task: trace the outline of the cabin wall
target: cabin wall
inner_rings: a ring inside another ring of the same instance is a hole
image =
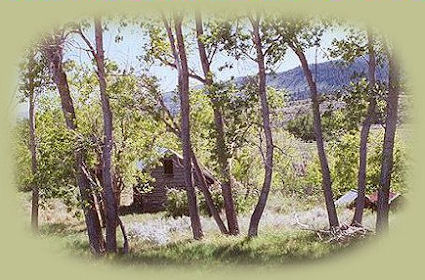
[[[154,181],[149,184],[153,189],[149,192],[141,194],[137,188],[133,188],[133,202],[131,208],[136,212],[145,212],[152,213],[164,210],[166,201],[166,193],[168,188],[181,189],[185,189],[184,168],[180,158],[175,156],[164,158],[161,160],[172,159],[173,163],[173,174],[166,174],[164,171],[164,165],[160,164],[153,169],[150,174]],[[207,184],[210,185],[214,183],[214,180],[209,173],[205,173]],[[195,186],[199,186],[199,182],[194,175],[194,182]]]
[[[152,188],[150,192],[141,194],[134,190],[133,203],[138,204],[136,208],[140,207],[142,212],[149,212],[149,213],[161,211],[165,209],[166,197],[166,193],[168,188],[185,189],[184,169],[177,157],[173,157],[173,174],[164,174],[164,166],[161,164],[154,168],[151,172],[151,177],[155,180],[150,184]]]

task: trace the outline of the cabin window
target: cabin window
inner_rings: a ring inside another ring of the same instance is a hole
[[[173,163],[172,159],[166,159],[163,161],[164,173],[165,174],[172,175],[173,173]]]

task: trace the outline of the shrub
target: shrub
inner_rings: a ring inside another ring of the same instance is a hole
[[[349,190],[357,187],[357,178],[359,159],[359,133],[346,133],[338,139],[330,142],[327,148],[327,153],[329,165],[331,172],[333,190],[336,197],[340,196]],[[369,136],[368,147],[366,192],[369,193],[376,191],[379,185],[382,153],[383,135],[382,131],[377,132],[372,130]],[[398,192],[405,193],[407,186],[406,177],[407,165],[407,153],[406,148],[397,136],[395,143],[394,152],[394,163],[391,181],[391,190]],[[314,158],[308,166],[304,181],[305,185],[315,187],[319,190],[321,183],[321,178],[320,165],[316,154]]]
[[[311,113],[306,114],[302,114],[297,116],[293,119],[288,121],[286,128],[294,136],[307,142],[312,142],[316,139],[313,127],[313,117]],[[344,116],[342,111],[337,110],[335,111],[327,111],[322,114],[321,118],[323,134],[325,140],[329,140],[334,139],[339,135],[345,131],[345,122]]]
[[[166,215],[173,218],[185,216],[189,216],[187,197],[185,189],[173,189],[171,188],[167,190],[167,200],[165,206]],[[252,209],[257,200],[257,194],[251,191],[246,193],[242,193],[242,192],[238,190],[233,192],[233,196],[235,207],[236,213],[246,213]],[[221,190],[220,188],[212,188],[210,190],[214,204],[219,211],[224,211],[224,202]],[[201,191],[197,189],[196,192],[200,214],[206,216],[212,216],[205,201],[205,198]]]
[[[168,188],[166,194],[167,200],[165,206],[166,215],[174,218],[178,217],[187,216],[189,215],[188,206],[188,204],[186,192],[184,189],[178,189]]]

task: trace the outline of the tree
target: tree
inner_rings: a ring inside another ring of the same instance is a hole
[[[365,59],[368,65],[367,78],[368,83],[365,91],[366,95],[362,92],[361,94],[368,104],[365,112],[359,108],[357,103],[355,106],[358,112],[362,113],[363,122],[361,126],[359,152],[359,165],[357,177],[357,195],[355,211],[351,225],[361,226],[365,201],[366,180],[368,140],[371,126],[377,120],[377,109],[378,87],[376,81],[376,75],[379,59],[380,61],[379,47],[379,43],[373,31],[369,29],[363,31],[352,28],[348,28],[348,33],[346,37],[340,40],[334,40],[333,44],[336,48],[333,49],[331,53],[334,57],[341,57],[347,63],[352,63],[357,59]],[[348,101],[347,106],[351,106],[351,95],[345,100]],[[360,102],[355,97],[353,102]]]
[[[159,61],[161,65],[173,68],[178,70],[178,65],[176,62],[177,51],[174,44],[164,42],[161,30],[155,23],[146,25],[150,39],[149,43],[145,45],[148,50],[144,58],[146,62],[151,63],[155,61]],[[229,233],[222,220],[213,202],[211,193],[206,182],[204,174],[198,170],[197,165],[199,168],[199,161],[192,146],[192,163],[194,167],[195,174],[200,184],[200,189],[205,197],[205,201],[209,210],[222,233]],[[155,90],[150,90],[158,106],[165,114],[165,119],[163,115],[160,118],[174,134],[181,138],[180,133],[181,133],[180,126],[173,120],[173,116],[165,105],[161,94],[155,94]],[[206,79],[197,74],[192,69],[188,69],[189,77],[205,83]],[[171,27],[166,27],[165,32],[166,36],[174,42],[174,36]],[[230,207],[227,209],[232,209],[233,202],[229,197],[228,189],[222,185],[222,188],[227,196],[226,201],[230,201]],[[150,108],[147,110],[157,116],[162,114]],[[232,224],[232,228],[236,228],[233,225],[235,225],[234,220],[228,218],[228,222]],[[164,15],[161,15],[163,23],[168,26],[168,22],[166,22]],[[225,213],[233,213],[229,211]]]
[[[243,21],[247,18],[245,17],[236,18],[234,26],[228,26],[228,30],[221,35],[222,44],[227,53],[237,59],[244,58],[249,59],[257,64],[258,69],[257,82],[255,88],[260,101],[260,108],[262,120],[260,135],[264,132],[265,138],[265,145],[266,151],[264,155],[263,151],[262,142],[260,141],[259,149],[263,157],[264,169],[264,178],[262,187],[258,201],[251,217],[248,232],[248,237],[255,237],[258,233],[258,226],[268,198],[272,181],[273,165],[273,151],[274,147],[270,119],[270,112],[269,103],[266,86],[266,70],[271,68],[276,65],[285,54],[286,48],[282,41],[282,36],[274,31],[273,25],[278,23],[275,17],[271,17],[263,18],[261,14],[258,12],[247,17],[251,28],[249,35]],[[248,83],[247,88],[251,88],[250,83]]]
[[[199,56],[201,63],[204,76],[203,82],[209,95],[210,95],[213,108],[216,140],[216,151],[221,177],[221,184],[227,221],[228,225],[229,233],[236,236],[239,232],[239,228],[232,194],[232,183],[233,179],[231,175],[231,170],[229,158],[230,158],[227,148],[225,137],[224,124],[222,109],[219,98],[214,96],[213,77],[211,70],[211,62],[214,58],[214,54],[217,48],[217,44],[214,44],[214,48],[207,55],[206,47],[204,43],[205,40],[203,23],[201,14],[198,10],[195,14],[196,36],[198,48]]]
[[[103,114],[104,138],[102,156],[102,173],[103,195],[105,203],[106,213],[106,250],[109,252],[116,252],[117,248],[116,237],[116,228],[118,224],[118,215],[117,204],[112,183],[112,160],[113,138],[112,113],[109,102],[109,98],[107,92],[106,76],[105,69],[103,43],[103,32],[102,21],[100,17],[96,17],[94,22],[95,30],[95,34],[96,50],[93,54],[97,65],[97,73],[99,81],[100,93]]]
[[[388,89],[388,94],[386,98],[386,109],[385,130],[382,155],[380,182],[380,187],[378,191],[377,214],[376,227],[376,231],[380,233],[387,231],[389,222],[388,218],[389,208],[389,194],[394,161],[393,158],[394,146],[394,142],[398,118],[398,106],[400,91],[400,84],[401,80],[400,75],[400,69],[396,58],[394,54],[388,54],[389,66]]]
[[[141,88],[144,89],[142,94],[134,96],[136,100],[137,104],[136,108],[139,108],[143,111],[147,112],[155,119],[161,122],[166,126],[167,130],[173,133],[177,138],[181,140],[181,128],[177,121],[165,104],[163,95],[159,90],[155,78],[142,77]],[[206,204],[217,225],[222,233],[227,234],[228,230],[224,224],[214,203],[211,193],[208,188],[204,174],[201,169],[198,159],[192,148],[191,158],[197,179],[200,184],[199,187],[204,196]]]
[[[101,159],[102,167],[102,181],[103,199],[105,211],[106,227],[106,250],[113,253],[117,251],[116,231],[119,221],[117,203],[113,185],[113,167],[112,163],[113,141],[113,117],[110,105],[109,97],[107,91],[107,87],[105,67],[105,60],[103,46],[103,32],[102,19],[99,17],[95,17],[94,22],[95,43],[94,47],[84,34],[80,26],[77,27],[77,31],[87,46],[96,64],[96,71],[99,84],[99,88],[103,120],[103,146]]]
[[[51,75],[60,95],[61,105],[67,128],[71,131],[76,131],[77,127],[77,123],[73,101],[71,96],[66,73],[63,68],[63,51],[66,35],[64,30],[59,30],[44,40],[42,47],[50,66]],[[75,148],[74,152],[77,182],[80,192],[90,246],[92,250],[95,254],[100,254],[104,249],[104,241],[101,229],[100,222],[95,203],[92,188],[85,165],[83,152]]]
[[[309,88],[312,102],[313,126],[316,139],[316,143],[320,164],[322,176],[322,184],[330,227],[331,229],[339,227],[339,223],[333,198],[332,185],[331,177],[327,158],[324,145],[323,133],[322,129],[321,116],[319,108],[319,95],[316,82],[313,77],[312,73],[305,54],[305,50],[310,47],[317,46],[320,44],[320,39],[323,33],[323,27],[321,24],[308,19],[304,20],[298,19],[288,19],[282,29],[278,28],[289,46],[298,58]]]
[[[27,52],[25,60],[21,66],[22,82],[20,86],[20,91],[24,94],[23,98],[28,98],[29,108],[28,114],[29,122],[29,148],[31,155],[32,190],[31,211],[31,224],[34,231],[38,232],[39,196],[39,182],[36,180],[37,176],[37,156],[36,123],[36,97],[45,86],[47,81],[45,70],[47,68],[43,64],[44,61],[35,47],[31,47]]]
[[[364,119],[360,134],[359,163],[357,196],[356,203],[355,212],[352,223],[354,225],[361,225],[362,221],[363,211],[365,202],[366,178],[367,152],[367,147],[369,132],[375,117],[376,98],[373,94],[376,78],[376,60],[374,46],[374,38],[372,33],[368,30],[367,34],[368,40],[367,44],[368,54],[368,77],[369,85],[368,83],[369,102],[365,119]]]
[[[270,111],[266,85],[266,71],[274,66],[284,55],[287,47],[282,43],[282,39],[281,35],[274,32],[273,24],[277,24],[276,18],[272,17],[265,18],[258,12],[252,15],[248,15],[248,20],[251,27],[250,34],[245,33],[247,30],[244,24],[239,24],[247,17],[237,18],[234,25],[230,27],[231,32],[225,32],[222,37],[224,48],[228,53],[237,59],[244,58],[250,59],[257,64],[258,70],[256,89],[259,97],[260,103],[262,122],[262,127],[265,137],[265,145],[266,151],[263,155],[261,144],[259,147],[263,156],[264,170],[264,180],[258,201],[250,220],[250,224],[248,232],[248,237],[253,237],[257,236],[259,223],[266,204],[272,180],[273,166],[273,150],[274,146],[272,136],[270,120]]]
[[[174,12],[173,17],[176,41],[174,40],[174,36],[172,29],[165,16],[166,15],[162,15],[165,28],[166,29],[178,74],[178,87],[180,99],[181,121],[181,135],[183,155],[183,160],[185,181],[188,200],[189,213],[191,221],[191,225],[194,239],[202,239],[203,235],[196,198],[196,195],[193,184],[191,156],[192,156],[192,151],[190,137],[190,123],[189,84],[189,72],[185,47],[182,29],[182,16]]]
[[[271,129],[269,115],[270,115],[266,90],[266,72],[265,65],[262,39],[260,36],[260,17],[257,13],[256,18],[250,18],[253,31],[253,40],[257,55],[256,61],[258,65],[258,88],[261,104],[263,125],[266,142],[266,153],[264,165],[265,165],[265,177],[259,199],[251,218],[248,232],[248,236],[252,237],[257,235],[259,222],[266,203],[271,184],[273,167],[273,142]]]

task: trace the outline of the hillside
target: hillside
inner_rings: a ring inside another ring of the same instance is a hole
[[[367,62],[363,59],[357,59],[355,62],[349,65],[343,65],[339,60],[322,63],[315,65],[309,65],[314,77],[317,71],[317,88],[320,93],[331,93],[341,89],[352,81],[352,79],[367,72]],[[289,91],[292,100],[303,100],[309,98],[309,94],[307,82],[300,66],[287,71],[267,75],[267,85],[279,89],[285,89]],[[386,72],[384,68],[377,68],[377,80],[383,80],[386,78]],[[240,77],[235,79],[237,84],[242,84],[248,77]]]
[[[363,59],[358,59],[350,65],[344,65],[340,60],[336,60],[317,64],[318,65],[309,65],[314,75],[317,71],[317,87],[320,94],[331,94],[341,89],[360,76],[364,76],[367,70],[367,62]],[[267,85],[279,89],[285,89],[289,92],[291,101],[306,101],[310,96],[308,85],[301,67],[297,67],[290,70],[267,75]],[[179,102],[175,91],[164,93],[164,100],[170,110],[174,114],[178,114],[179,110]],[[387,76],[387,72],[386,67],[377,67],[377,80],[385,80]],[[234,82],[238,85],[242,85],[253,77],[247,76],[234,78]],[[301,102],[303,108],[305,102]],[[294,102],[297,104],[300,102]]]

